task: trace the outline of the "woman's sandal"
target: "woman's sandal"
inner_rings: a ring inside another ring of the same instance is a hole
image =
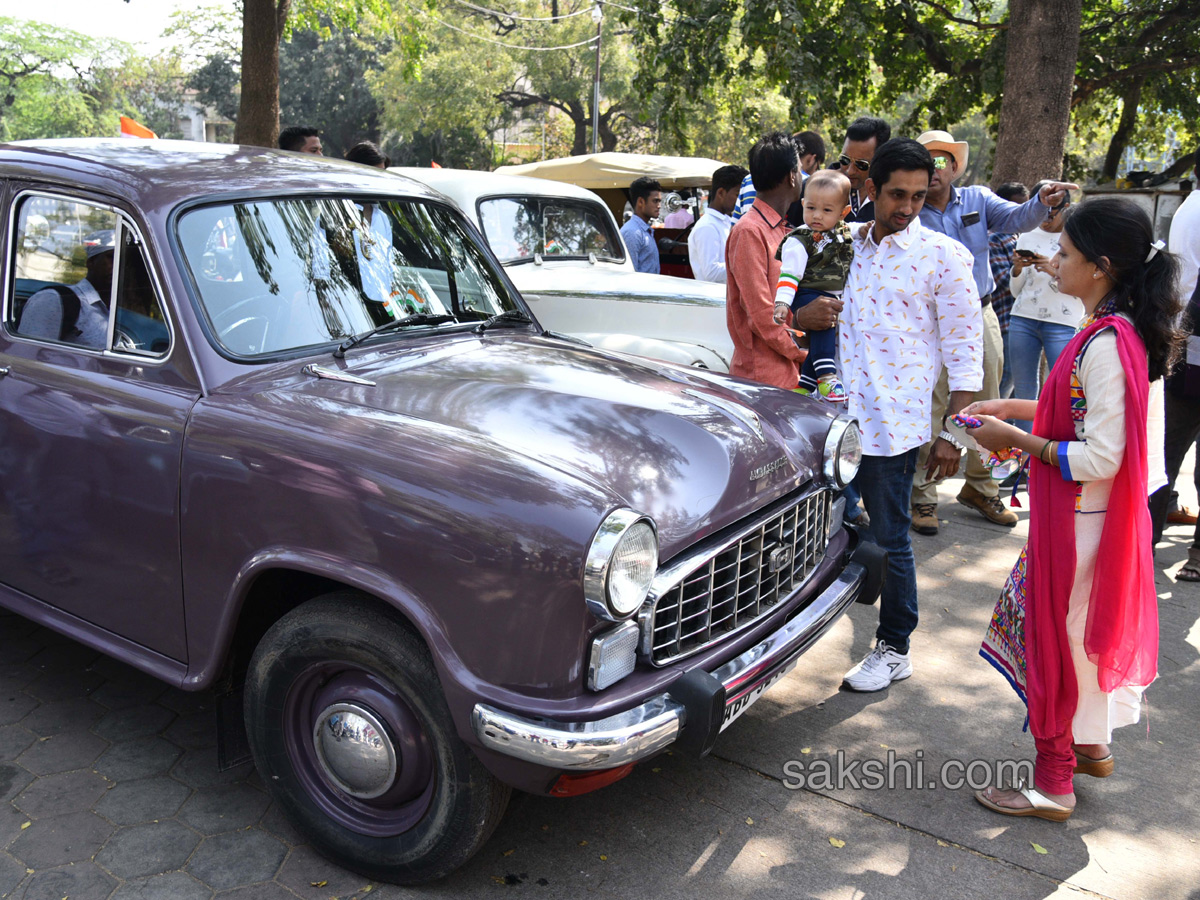
[[[1200,581],[1200,548],[1193,547],[1189,549],[1188,559],[1178,571],[1175,576],[1175,581],[1196,582]]]
[[[1082,774],[1103,779],[1113,774],[1114,768],[1114,759],[1111,753],[1101,758],[1095,758],[1084,755],[1075,750],[1076,765],[1073,770],[1073,774]]]
[[[1013,808],[999,805],[987,798],[984,791],[975,791],[974,798],[983,806],[1002,815],[1017,817],[1034,817],[1057,822],[1066,822],[1072,814],[1074,808],[1064,806],[1047,798],[1034,788],[1020,783],[1016,790],[1030,802],[1031,807]]]

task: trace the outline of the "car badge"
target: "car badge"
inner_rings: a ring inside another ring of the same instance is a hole
[[[734,419],[748,427],[765,444],[766,440],[759,417],[753,410],[745,406],[723,398],[703,393],[690,389],[686,389],[682,392],[689,396],[703,401],[718,408]]]
[[[782,457],[752,470],[749,477],[750,481],[756,481],[784,467],[788,462],[786,457]]]
[[[768,553],[768,568],[771,574],[775,574],[788,567],[792,561],[793,557],[793,553],[791,547],[781,546],[777,546]]]

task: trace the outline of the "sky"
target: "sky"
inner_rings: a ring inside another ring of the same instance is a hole
[[[33,4],[26,0],[0,0],[0,16],[34,20],[61,27],[70,28],[93,37],[116,38],[135,44],[141,44],[148,50],[162,49],[167,43],[160,38],[161,32],[168,26],[170,13],[179,7],[192,7],[201,5],[194,0],[106,0],[55,0]],[[232,0],[203,0],[203,5],[214,5],[218,2],[233,6]]]

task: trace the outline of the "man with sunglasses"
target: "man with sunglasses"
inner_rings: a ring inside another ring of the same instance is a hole
[[[1045,182],[1039,193],[1024,204],[1007,202],[981,184],[956,189],[954,181],[967,167],[969,146],[946,132],[932,129],[916,139],[929,150],[936,167],[920,217],[922,225],[957,240],[974,256],[972,273],[983,307],[984,341],[984,385],[974,400],[998,399],[1003,363],[1003,348],[1000,326],[991,302],[995,285],[989,259],[989,234],[994,232],[1021,233],[1031,231],[1044,221],[1051,209],[1067,201],[1069,190],[1079,190],[1076,184],[1053,181]],[[945,437],[936,437],[921,450],[912,491],[912,528],[921,534],[930,535],[938,533],[937,483],[958,472],[962,449]],[[1019,519],[999,498],[999,488],[975,451],[968,452],[964,486],[956,499],[995,524],[1013,527]],[[933,393],[932,433],[948,435],[942,428],[949,394],[944,369]]]
[[[874,205],[867,196],[865,187],[871,162],[876,149],[891,138],[891,128],[882,118],[860,117],[848,127],[841,154],[831,168],[840,169],[851,181],[850,205],[851,213],[845,218],[846,222],[869,222],[874,220]]]

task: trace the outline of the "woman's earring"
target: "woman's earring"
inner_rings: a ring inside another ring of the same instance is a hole
[[[1100,273],[1101,272],[1097,271],[1093,273],[1093,279],[1099,278],[1100,277]]]

